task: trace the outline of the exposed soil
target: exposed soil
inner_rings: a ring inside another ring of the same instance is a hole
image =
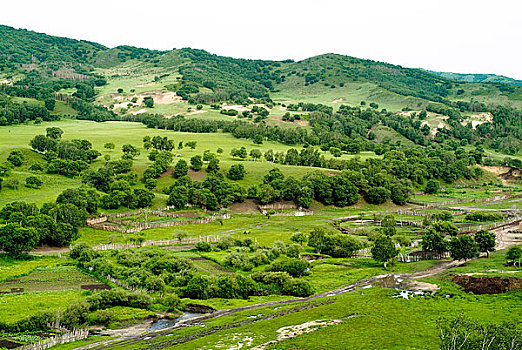
[[[217,310],[209,306],[197,304],[187,304],[185,305],[188,311],[194,313],[199,313],[203,314],[208,313],[212,313],[216,311]]]
[[[485,276],[481,277],[475,277],[467,275],[457,275],[453,277],[453,282],[463,287],[464,287],[465,292],[477,294],[497,294],[522,289],[522,278],[496,276],[492,277]]]
[[[254,200],[252,199],[246,199],[244,202],[240,203],[234,203],[228,207],[231,214],[245,214],[258,213],[259,211],[258,206]]]

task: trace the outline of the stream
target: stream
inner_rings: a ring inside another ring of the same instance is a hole
[[[161,318],[156,321],[152,324],[148,330],[149,331],[156,331],[165,329],[173,327],[178,323],[183,320],[186,320],[194,318],[203,315],[202,313],[197,313],[185,312],[179,317],[171,319],[165,318]]]

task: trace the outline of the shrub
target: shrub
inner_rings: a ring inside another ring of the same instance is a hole
[[[287,259],[272,262],[267,268],[266,271],[271,272],[286,272],[294,277],[300,277],[306,274],[310,267],[310,263],[302,259],[294,258],[285,258]]]
[[[210,243],[204,241],[200,241],[195,244],[195,246],[196,250],[204,252],[210,252],[212,249],[212,247]]]

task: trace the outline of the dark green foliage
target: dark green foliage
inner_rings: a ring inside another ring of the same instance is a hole
[[[310,263],[302,259],[296,258],[286,258],[286,259],[274,261],[267,267],[266,272],[275,272],[279,271],[282,272],[286,272],[293,277],[300,277],[306,275],[310,267]]]
[[[489,252],[493,251],[495,250],[496,242],[496,238],[495,234],[486,230],[481,230],[477,232],[476,232],[474,237],[475,241],[478,245],[478,248],[480,252],[485,252],[489,258]]]
[[[174,168],[173,176],[176,178],[179,178],[188,174],[188,166],[187,162],[183,159],[179,159]]]
[[[450,246],[449,250],[452,258],[455,260],[466,260],[471,259],[479,256],[479,248],[471,236],[465,235],[460,235],[462,236],[453,237],[450,242]]]
[[[7,225],[0,227],[0,248],[6,252],[9,256],[18,257],[25,253],[30,251],[35,248],[39,240],[38,232],[33,228],[25,228],[16,223],[8,223]]]
[[[437,232],[448,235],[455,236],[458,234],[458,228],[453,222],[447,221],[437,221],[433,226],[433,227]]]
[[[445,241],[444,235],[432,229],[428,230],[428,232],[424,233],[421,243],[421,246],[424,251],[431,252],[435,252],[441,255],[445,253],[448,249],[448,243],[449,242]]]
[[[427,194],[434,194],[438,192],[440,188],[439,182],[435,180],[429,180],[426,185],[424,192]]]
[[[204,241],[200,241],[195,244],[195,246],[196,250],[204,252],[208,252],[212,250],[212,247],[210,243]]]
[[[21,150],[14,150],[10,152],[7,158],[7,162],[8,160],[12,165],[16,167],[20,167],[24,162],[25,161],[25,157]]]
[[[232,165],[227,174],[227,177],[233,180],[242,180],[244,177],[246,173],[246,172],[243,165],[241,164],[235,164],[233,165]]]
[[[191,168],[196,171],[198,171],[202,169],[203,163],[202,157],[198,155],[191,157],[190,161],[191,165]]]
[[[315,248],[315,252],[326,254],[335,257],[349,257],[358,250],[362,248],[362,246],[354,237],[330,232],[318,228],[310,233],[308,240],[308,245]]]
[[[386,263],[397,256],[398,252],[392,239],[388,236],[384,235],[380,235],[375,241],[373,246],[371,249],[371,253],[374,260],[381,262]]]
[[[37,189],[41,187],[43,184],[43,183],[38,177],[34,176],[30,176],[26,178],[25,182],[26,182],[25,186],[29,188]]]

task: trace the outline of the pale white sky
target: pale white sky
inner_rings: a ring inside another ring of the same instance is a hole
[[[331,52],[393,63],[408,67],[420,67],[433,70],[466,73],[495,73],[522,80],[522,0],[375,0],[348,1],[334,0],[265,0],[261,1],[239,0],[151,0],[147,1],[97,0],[78,1],[72,0],[17,0],[0,3],[0,24],[61,36],[98,42],[110,47],[124,44],[163,50],[185,47],[201,48],[216,54],[236,57],[268,59],[303,59],[314,55]]]

